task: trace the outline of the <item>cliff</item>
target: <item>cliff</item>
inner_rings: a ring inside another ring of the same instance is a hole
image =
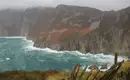
[[[31,31],[29,36],[35,36],[35,40],[34,38],[35,43],[34,46],[39,47],[43,47],[41,48],[48,47],[53,49],[62,50],[78,50],[82,52],[94,52],[92,53],[99,52],[111,52],[109,53],[117,52],[125,54],[129,53],[130,45],[129,47],[130,41],[129,35],[130,17],[130,7],[117,11],[102,11],[95,9],[86,7],[70,6],[64,5],[60,5],[58,6],[52,10],[47,9],[47,13],[43,11],[42,17],[38,20],[31,30],[33,35],[31,35]],[[43,24],[48,23],[45,25]]]
[[[26,38],[33,40],[35,42],[34,46],[39,47],[43,47],[41,48],[48,47],[53,49],[62,50],[76,50],[77,48],[74,44],[79,45],[80,42],[79,41],[78,37],[81,38],[79,37],[83,36],[92,30],[97,28],[98,27],[99,27],[101,17],[103,14],[103,12],[97,9],[88,7],[73,6],[67,5],[58,5],[57,7],[53,8],[45,8],[42,10],[40,15],[38,19],[35,24],[31,27],[30,26],[28,37]],[[68,47],[71,47],[72,45],[73,49]],[[78,33],[79,35],[79,36],[77,35]],[[76,41],[74,40],[75,38],[76,40]],[[72,44],[69,44],[70,43]]]
[[[129,29],[130,31],[130,7],[127,8],[116,12],[114,11],[112,11],[104,12],[104,15],[101,21],[99,28],[96,29],[85,36],[83,37],[85,38],[84,42],[86,43],[87,49],[88,51],[95,52],[116,52],[125,54],[129,55],[130,49],[130,37],[129,39],[130,34]]]
[[[94,25],[93,28],[97,27],[99,26],[94,24],[98,24],[100,21],[100,16],[102,15],[102,11],[92,8],[86,7],[73,6],[63,5],[59,5],[55,8],[45,8],[41,11],[41,15],[40,15],[38,20],[37,21],[34,25],[30,30],[28,36],[30,37],[39,36],[40,31],[41,32],[48,31],[55,29],[60,29],[74,27],[83,27],[88,28],[92,26],[90,25]]]
[[[56,7],[49,7],[41,8],[43,7],[29,8],[24,10],[20,9],[19,10],[11,9],[1,10],[0,13],[0,35],[3,36],[23,36],[27,35],[27,38],[32,40],[35,42],[34,46],[43,48],[46,47],[59,50],[78,50],[82,52],[110,52],[129,53],[130,49],[130,43],[129,41],[130,31],[129,25],[130,27],[130,7],[117,11],[102,11],[94,8],[86,7],[75,6],[65,5],[59,5]]]
[[[23,10],[25,9],[8,9],[0,10],[0,25],[1,29],[0,34],[2,36],[23,36],[28,33],[29,27],[30,27],[36,22],[38,17],[40,13],[41,8],[31,8],[27,9]],[[4,31],[6,32],[1,32]]]

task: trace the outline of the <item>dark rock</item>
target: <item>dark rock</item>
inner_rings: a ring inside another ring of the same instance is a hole
[[[108,69],[108,64],[107,63],[103,65],[102,65],[100,69]]]

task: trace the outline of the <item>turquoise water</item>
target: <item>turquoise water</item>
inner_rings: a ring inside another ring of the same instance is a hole
[[[22,37],[1,37],[0,40],[0,71],[20,70],[46,70],[50,69],[63,70],[71,70],[74,66],[75,64],[80,63],[83,68],[86,64],[89,65],[94,64],[98,64],[99,66],[105,63],[112,64],[113,64],[113,56],[111,55],[105,55],[102,53],[94,55],[89,53],[85,54],[87,55],[81,53],[77,51],[60,51],[52,50],[48,48],[46,48],[42,49],[33,47],[33,42],[31,41],[26,40],[26,38]],[[119,60],[121,60],[124,58],[120,57]]]

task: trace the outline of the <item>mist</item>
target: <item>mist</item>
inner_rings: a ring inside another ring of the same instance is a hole
[[[129,6],[130,6],[130,0],[0,0],[0,9],[11,8],[26,8],[30,7],[43,6],[43,7],[46,6],[50,6],[54,7],[60,4],[72,5],[83,6],[91,7],[96,8],[102,10],[119,10],[123,8],[125,8]]]

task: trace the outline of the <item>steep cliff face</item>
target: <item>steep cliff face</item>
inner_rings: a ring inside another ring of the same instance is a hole
[[[8,36],[14,36],[12,35],[16,36],[14,35],[20,35],[18,32],[20,31],[19,27],[16,26],[20,26],[22,18],[21,20],[22,16],[21,15],[21,11],[17,10],[12,10],[6,9],[8,10],[4,10],[0,11],[0,23],[4,30],[5,29],[6,29],[8,33],[7,37]]]
[[[0,25],[0,36],[8,36],[8,33],[6,29],[2,27],[4,26]]]
[[[48,47],[52,49],[61,50],[80,50],[81,48],[80,41],[81,43],[80,38],[82,37],[86,34],[90,32],[91,32],[91,28],[82,28],[72,27],[70,28],[58,29],[54,29],[47,32],[43,32],[39,34],[42,34],[38,37],[37,38],[34,43],[35,43],[34,45],[35,47],[39,47],[43,48]]]
[[[54,8],[50,7],[45,8],[39,7],[35,8],[31,8],[24,10],[14,10],[10,9],[2,10],[0,12],[0,36],[22,36],[27,35],[27,38],[32,40],[35,42],[34,46],[39,47],[43,47],[41,48],[48,47],[53,49],[62,50],[79,50],[83,52],[110,52],[129,53],[130,51],[130,37],[129,39],[130,33],[130,7],[117,11],[101,11],[93,8],[85,7],[74,6],[64,5],[58,5],[58,6]]]
[[[0,24],[3,30],[6,30],[7,33],[6,34],[2,33],[0,35],[3,36],[22,36],[28,33],[28,28],[32,26],[36,22],[39,15],[41,9],[39,8],[32,8],[24,10],[20,9],[19,10],[15,9],[9,9],[1,10],[0,13]]]
[[[43,7],[29,8],[24,10],[20,9],[19,10],[15,9],[9,9],[1,10],[0,13],[0,24],[4,30],[5,29],[8,33],[9,34],[5,36],[23,36],[28,34],[28,38],[32,38],[31,39],[36,37],[39,36],[39,33],[44,31],[51,30],[53,29],[51,28],[58,28],[81,27],[89,27],[93,26],[93,28],[98,27],[98,26],[100,22],[100,16],[102,15],[102,11],[93,8],[85,7],[74,6],[62,5],[58,5],[58,6],[54,8],[50,7],[42,8]],[[4,36],[4,34],[1,34],[1,36]]]
[[[88,35],[84,36],[85,37],[84,39],[84,43],[86,43],[86,49],[87,51],[96,52],[116,52],[120,53],[127,54],[130,52],[130,37],[129,39],[130,34],[129,29],[130,31],[130,7],[116,12],[114,11],[104,12],[104,14],[101,21],[99,28],[98,28],[95,30],[89,33]]]
[[[102,11],[92,8],[86,7],[73,6],[63,5],[59,5],[55,8],[44,8],[42,12],[41,10],[41,16],[40,14],[39,18],[33,27],[30,29],[29,34],[28,36],[32,37],[37,36],[39,36],[39,33],[42,32],[54,29],[54,28],[57,29],[63,28],[76,27],[80,27],[84,28],[83,27],[87,28],[91,27],[91,25],[99,24],[101,15],[102,15]],[[98,27],[97,25],[93,27]]]
[[[37,21],[29,30],[28,39],[32,39],[35,43],[34,46],[39,47],[43,47],[41,48],[48,47],[53,49],[62,50],[79,50],[81,42],[77,39],[83,36],[93,29],[99,27],[100,21],[103,14],[103,12],[99,10],[92,8],[87,7],[73,6],[63,5],[59,5],[55,8],[45,8],[42,10],[40,15]]]
[[[89,8],[91,10],[87,11],[89,9],[87,8],[87,9],[82,7],[72,6],[59,5],[56,9],[60,10],[61,8],[61,13],[58,12],[56,13],[60,15],[54,19],[52,23],[53,23],[54,27],[50,26],[49,28],[51,33],[43,33],[43,37],[41,34],[39,38],[37,38],[37,39],[34,46],[38,43],[39,45],[36,46],[41,47],[49,47],[53,49],[64,50],[78,50],[84,52],[95,52],[93,53],[102,52],[116,52],[125,54],[129,55],[128,54],[130,51],[130,37],[129,39],[130,33],[130,7],[127,8],[119,11],[107,11],[103,12],[99,11],[100,14],[97,13],[97,15],[93,12],[94,10]],[[52,33],[53,30],[56,30],[60,29],[59,31],[65,29],[67,29],[68,30],[61,33]],[[78,11],[77,9],[82,10],[83,10],[84,14],[81,15],[82,11],[80,11],[80,18],[74,15],[74,14],[78,13]],[[81,19],[86,22],[85,24],[83,23],[81,24],[77,22]],[[69,18],[63,15],[68,14],[69,14],[69,16]],[[86,33],[83,34],[82,31],[83,33],[82,29],[85,30]],[[89,16],[88,15],[87,12],[92,13]],[[75,28],[78,30],[73,29],[74,31],[71,30],[71,28]],[[51,43],[54,39],[55,41],[56,43]],[[81,26],[73,26],[76,24],[77,24]],[[58,36],[58,40],[54,38]],[[89,19],[85,17],[88,16],[90,18]],[[90,23],[89,22],[94,21],[92,24]],[[89,33],[86,32],[90,29]],[[58,35],[56,36],[54,37],[54,34]],[[58,27],[58,29],[57,26],[54,26],[58,24]],[[88,22],[89,24],[87,24],[87,20]],[[81,16],[84,16],[84,18],[82,17]],[[70,15],[70,12],[72,14]],[[91,20],[91,19],[93,19],[95,20]],[[96,11],[98,12],[97,9]],[[74,23],[71,22],[76,22]],[[73,23],[71,24],[68,23]],[[82,25],[87,25],[85,26]],[[67,27],[72,27],[70,28]],[[70,34],[68,33],[71,32]],[[77,12],[75,12],[76,10]],[[65,24],[64,22],[65,20]],[[86,29],[87,27],[87,31]],[[58,42],[56,42],[57,40]],[[68,26],[65,26],[66,25]]]

